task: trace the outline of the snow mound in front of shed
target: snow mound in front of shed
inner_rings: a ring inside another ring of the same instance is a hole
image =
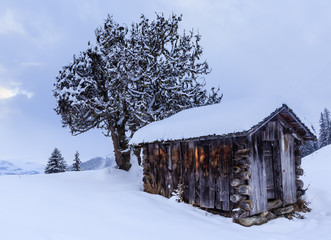
[[[327,197],[331,203],[331,193],[330,182],[328,176],[330,175],[331,167],[331,163],[330,159],[331,153],[331,145],[328,145],[307,156],[302,159],[302,167],[305,173],[303,180],[305,184],[305,188],[308,188],[308,193],[317,194],[311,199],[321,199]],[[310,188],[311,185],[319,188],[316,192],[314,187],[312,191]],[[322,195],[318,194],[322,191],[326,191]],[[331,218],[331,208],[329,211],[329,215]]]
[[[100,170],[51,174],[0,176],[0,183],[1,195],[0,200],[1,212],[0,217],[1,239],[43,240],[47,239],[66,240],[84,240],[127,239],[142,240],[153,238],[160,240],[174,240],[179,239],[200,240],[204,239],[213,240],[225,239],[248,240],[252,239],[257,240],[273,239],[290,240],[309,240],[313,239],[324,240],[330,239],[331,233],[331,189],[329,185],[331,146],[325,147],[306,157],[302,160],[305,173],[303,180],[308,188],[305,196],[306,200],[310,202],[311,212],[304,214],[305,219],[295,219],[291,221],[285,218],[279,218],[260,226],[255,226],[248,228],[232,223],[232,219],[210,214],[203,210],[184,203],[178,203],[174,198],[168,199],[161,196],[143,192],[141,188],[142,170],[135,161],[131,161],[133,165],[129,172],[110,167],[106,169]]]
[[[248,99],[223,102],[217,104],[188,109],[180,112],[168,118],[154,122],[138,130],[134,135],[130,142],[133,145],[145,142],[145,143],[157,141],[177,140],[204,136],[217,135],[221,135],[241,132],[249,130],[258,123],[262,121],[283,104],[278,101],[259,101]]]

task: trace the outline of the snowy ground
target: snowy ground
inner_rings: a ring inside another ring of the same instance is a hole
[[[9,240],[61,240],[144,239],[209,239],[262,239],[266,240],[277,239],[331,239],[331,190],[328,179],[331,168],[331,162],[329,158],[331,154],[331,145],[302,160],[306,173],[305,182],[310,185],[307,194],[308,200],[312,202],[313,211],[305,215],[305,220],[298,220],[276,219],[264,225],[247,228],[232,223],[231,219],[211,214],[186,204],[180,204],[173,200],[142,192],[140,182],[141,172],[137,167],[129,173],[112,168],[94,171],[78,172],[69,172],[61,174],[46,175],[0,176],[0,207],[0,239]]]

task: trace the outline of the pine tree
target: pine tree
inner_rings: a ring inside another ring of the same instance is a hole
[[[321,148],[330,144],[331,144],[331,122],[330,113],[328,109],[326,107],[323,112],[321,114],[319,124],[320,122],[319,140],[319,147]]]
[[[73,62],[63,68],[56,80],[54,91],[54,95],[57,101],[56,113],[61,116],[63,125],[69,127],[74,136],[94,128],[103,129],[106,136],[111,136],[113,142],[116,162],[120,169],[128,170],[130,166],[130,154],[128,143],[134,132],[148,123],[159,120],[185,109],[220,102],[222,96],[213,88],[209,93],[205,88],[204,76],[210,72],[207,62],[200,60],[203,52],[200,45],[201,35],[192,32],[180,34],[178,30],[182,16],[173,15],[167,19],[161,14],[157,14],[156,19],[151,21],[142,15],[139,23],[133,24],[129,27],[119,25],[109,15],[102,26],[96,30],[96,43],[94,47],[89,44],[88,49],[78,56],[74,56]]]
[[[48,161],[47,165],[45,169],[45,173],[47,174],[54,173],[65,172],[67,167],[66,163],[63,158],[61,152],[56,148],[55,148],[51,155],[51,156]]]
[[[304,145],[300,147],[301,156],[304,157],[316,151],[317,149],[318,151],[318,142],[316,141],[307,141]]]
[[[327,145],[331,144],[331,121],[330,112],[326,107],[324,110],[325,120],[327,128]]]
[[[80,166],[81,162],[80,160],[78,151],[76,151],[75,156],[74,162],[73,165],[73,171],[81,171],[81,167]]]

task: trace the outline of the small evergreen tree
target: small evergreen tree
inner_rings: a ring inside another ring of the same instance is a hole
[[[75,156],[74,162],[73,165],[73,171],[81,171],[81,167],[80,166],[81,162],[80,160],[78,151],[76,151]]]
[[[182,184],[178,184],[177,189],[175,189],[172,195],[175,196],[177,202],[183,202],[183,197],[184,189],[183,191],[184,185]]]
[[[300,147],[301,156],[304,157],[314,152],[319,149],[319,144],[317,140],[316,141],[310,140],[312,141],[306,141],[305,144]],[[315,135],[316,135],[316,131],[313,125],[311,125],[311,129],[312,129]]]
[[[56,148],[55,148],[51,155],[51,156],[48,161],[47,165],[45,169],[45,173],[47,174],[54,173],[65,172],[67,167],[66,163],[63,158],[61,152]]]
[[[301,156],[304,157],[316,151],[317,149],[318,151],[318,142],[316,141],[308,141],[300,148]]]

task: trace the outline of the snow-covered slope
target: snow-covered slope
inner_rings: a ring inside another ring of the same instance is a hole
[[[46,175],[0,176],[0,187],[1,191],[0,204],[1,208],[0,221],[1,231],[0,238],[8,240],[43,240],[47,239],[56,240],[126,239],[131,240],[147,239],[170,240],[182,239],[199,240],[204,239],[213,240],[225,239],[246,240],[250,239],[259,240],[291,240],[295,239],[306,240],[316,239],[325,240],[331,239],[331,189],[328,184],[331,167],[331,145],[303,159],[303,164],[306,173],[305,180],[309,187],[306,198],[311,202],[312,212],[305,214],[305,219],[301,220],[276,219],[264,225],[247,228],[233,223],[231,219],[211,214],[187,204],[177,202],[173,199],[167,199],[161,196],[148,194],[142,191],[141,182],[141,169],[135,165],[129,173],[113,168],[93,171],[73,172]]]
[[[96,157],[94,158],[80,164],[81,168],[82,171],[93,170],[97,170],[105,168],[114,166],[116,165],[115,160],[111,157]],[[68,167],[68,170],[71,171],[72,169],[72,165]]]
[[[312,202],[311,206],[313,209],[313,213],[316,218],[316,221],[320,221],[321,225],[326,224],[324,220],[328,219],[330,230],[328,238],[321,238],[324,239],[331,239],[331,188],[330,184],[331,168],[331,145],[329,145],[304,158],[302,164],[305,174],[304,180],[306,188],[308,188],[307,193],[306,191],[308,200]]]
[[[30,162],[24,163],[13,163],[8,161],[0,160],[0,175],[27,175],[38,174],[42,172],[44,167],[42,165],[35,163]]]

